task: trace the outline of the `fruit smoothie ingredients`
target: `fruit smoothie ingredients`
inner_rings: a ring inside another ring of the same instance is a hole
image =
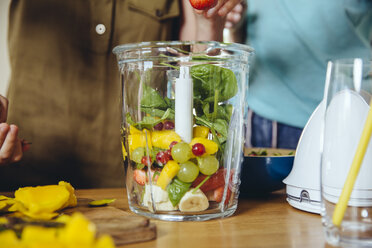
[[[164,129],[167,130],[172,130],[176,127],[175,126],[174,122],[170,121],[165,121],[164,124]]]
[[[204,145],[200,143],[197,143],[193,145],[192,148],[192,152],[195,156],[199,156],[203,155],[206,151],[205,147]]]
[[[169,198],[168,192],[164,190],[160,187],[156,185],[149,186],[151,185],[147,184],[146,185],[144,191],[145,189],[145,191],[142,202],[145,207],[152,207],[152,198],[156,209],[162,211],[169,211],[178,210],[178,206],[173,206],[173,205]]]
[[[219,167],[219,163],[215,156],[207,156],[203,157],[197,158],[199,169],[202,174],[207,175],[212,175],[217,171]]]
[[[211,202],[218,203],[222,201],[225,191],[225,179],[226,171],[223,167],[224,153],[230,119],[233,111],[232,106],[226,101],[235,96],[238,90],[237,81],[234,74],[231,70],[210,64],[200,64],[191,67],[190,72],[193,83],[193,129],[191,142],[186,142],[174,131],[175,105],[175,99],[170,99],[145,83],[143,87],[143,94],[141,100],[141,112],[145,113],[140,121],[135,122],[129,113],[126,114],[126,121],[129,126],[128,144],[129,148],[129,163],[132,167],[135,190],[139,205],[147,208],[151,211],[166,211],[199,212],[209,208]],[[231,191],[227,190],[225,203],[229,202]],[[200,1],[208,5],[199,8],[208,8],[209,1]]]
[[[203,192],[207,192],[213,190],[217,188],[225,185],[225,169],[221,168],[206,181],[200,188]],[[208,176],[204,175],[199,175],[196,179],[192,184],[192,187],[196,187]]]
[[[170,200],[172,202],[173,206],[177,206],[180,201],[191,186],[191,183],[186,183],[181,181],[176,178],[172,182],[167,189]]]
[[[182,198],[180,201],[179,205],[179,209],[183,212],[191,212],[202,211],[206,210],[209,206],[209,202],[205,194],[199,189],[195,192],[193,192],[193,190],[188,191]]]
[[[132,153],[132,151],[139,147],[145,147],[147,143],[150,148],[152,147],[151,140],[151,132],[144,130],[143,132],[131,134],[128,136],[129,152]]]
[[[163,149],[168,149],[170,144],[175,141],[177,142],[181,142],[181,139],[177,133],[171,130],[165,130],[161,131],[153,131],[151,137],[151,141],[153,146]]]
[[[199,174],[199,167],[194,163],[190,161],[186,161],[186,162],[180,164],[180,169],[177,174],[177,178],[184,182],[189,183],[193,182],[197,177]]]
[[[174,145],[171,150],[171,154],[173,159],[178,162],[181,163],[188,161],[191,158],[192,154],[191,148],[189,144],[182,142],[181,142]]]
[[[194,127],[193,128],[193,137],[196,138],[196,137],[207,138],[210,131],[208,127],[202,126],[196,126]]]
[[[205,151],[205,155],[210,155],[214,154],[218,151],[218,147],[217,143],[212,140],[209,140],[205,138],[197,137],[198,138],[193,138],[190,144],[192,146],[196,145],[197,144],[202,144],[204,147]],[[203,152],[202,156],[204,154]]]
[[[180,169],[180,167],[178,163],[174,161],[169,161],[164,167],[161,172],[159,177],[157,181],[157,185],[161,187],[161,188],[165,190],[168,185],[171,181],[177,174]]]

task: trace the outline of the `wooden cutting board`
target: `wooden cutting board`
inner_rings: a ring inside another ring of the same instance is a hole
[[[65,209],[63,212],[67,214],[71,214],[75,212],[81,212],[89,219],[96,224],[98,235],[107,234],[111,235],[116,245],[118,246],[131,243],[148,241],[156,238],[156,228],[155,224],[151,223],[149,219],[141,216],[133,215],[117,208],[111,206],[95,207],[89,207],[88,203],[92,200],[88,199],[78,199],[78,205],[73,208]]]

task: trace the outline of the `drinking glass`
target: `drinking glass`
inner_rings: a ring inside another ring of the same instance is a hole
[[[249,59],[253,51],[249,46],[214,42],[173,42],[147,42],[120,45],[113,50],[117,57],[121,79],[122,131],[123,150],[126,155],[126,186],[130,210],[141,215],[168,221],[204,220],[229,216],[233,214],[237,207],[240,180],[239,176],[243,155],[244,140],[243,123],[246,106],[245,99],[248,81]]]
[[[372,245],[372,145],[369,143],[345,211],[340,225],[333,218],[335,207],[338,202],[358,146],[370,106],[370,102],[372,91],[372,61],[365,59],[355,58],[353,59],[344,59],[332,61],[328,64],[324,97],[326,104],[326,108],[323,125],[323,141],[321,165],[321,188],[322,202],[321,209],[322,221],[327,242],[333,245],[338,245],[346,247],[363,247]]]

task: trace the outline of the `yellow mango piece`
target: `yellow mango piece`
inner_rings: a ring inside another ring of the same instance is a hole
[[[66,222],[70,221],[71,217],[70,215],[62,214],[56,218],[55,221],[57,222],[64,223],[68,223]]]
[[[21,211],[25,211],[27,210],[23,205],[22,203],[16,201],[14,204],[9,207],[8,211],[11,212]]]
[[[141,134],[142,132],[133,126],[130,125],[129,128],[129,133],[132,134]]]
[[[49,220],[57,216],[59,214],[56,212],[46,212],[34,213],[27,210],[23,211],[21,211],[21,213],[33,219],[48,220]]]
[[[210,130],[209,129],[208,127],[202,126],[196,126],[194,127],[193,128],[193,137],[196,138],[196,137],[207,138],[208,135]]]
[[[62,243],[68,245],[75,244],[79,244],[82,246],[91,246],[94,244],[96,231],[94,224],[88,221],[82,214],[77,212],[72,215],[70,220],[68,221],[66,225],[59,233],[58,240]]]
[[[172,160],[169,160],[162,170],[157,181],[157,185],[163,189],[164,190],[165,190],[167,186],[171,181],[177,174],[180,169],[180,167],[178,163]]]
[[[10,199],[12,199],[8,197],[3,195],[0,195],[0,201]]]
[[[152,147],[152,143],[151,142],[152,140],[150,131],[144,129],[142,133],[129,134],[128,138],[129,152],[132,153],[132,151],[139,147],[146,147],[146,136],[147,134],[147,138],[149,149],[153,148]]]
[[[0,224],[7,224],[8,222],[7,218],[3,217],[0,217]]]
[[[0,232],[0,247],[18,247],[17,245],[20,243],[14,231],[12,230],[7,230]]]
[[[13,205],[15,202],[14,198],[7,197],[3,195],[0,195],[0,211],[3,210],[7,210],[5,209]]]
[[[22,243],[48,243],[52,244],[56,242],[57,240],[57,229],[55,228],[47,228],[39,226],[34,226],[30,225],[28,226],[27,226],[23,229],[21,237],[22,237]]]
[[[207,138],[196,137],[195,139],[194,137],[190,143],[191,148],[194,144],[199,143],[203,144],[206,150],[206,153],[202,155],[204,156],[207,155],[211,155],[216,153],[218,151],[218,147],[217,143],[211,140],[205,139]]]
[[[174,141],[181,142],[181,138],[180,137],[175,131],[169,130],[163,130],[161,131],[153,131],[152,134],[152,144],[155,148],[156,147],[163,149],[169,149],[169,145]]]
[[[72,207],[73,207],[77,205],[77,199],[75,194],[75,190],[70,183],[64,181],[60,181],[58,184],[58,185],[63,186],[69,191],[70,195],[68,200],[65,205],[61,208]]]
[[[116,201],[116,199],[114,198],[105,198],[107,199],[96,200],[89,202],[89,206],[94,207],[106,206],[107,205]]]
[[[106,235],[102,235],[96,242],[94,246],[94,248],[115,248],[115,246],[112,238],[110,237],[112,236]]]
[[[60,209],[65,205],[68,201],[70,197],[70,193],[65,186],[57,185],[48,185],[44,186],[29,187],[19,188],[15,193],[15,199],[19,202],[26,208],[29,213],[34,214],[45,212],[51,213]]]

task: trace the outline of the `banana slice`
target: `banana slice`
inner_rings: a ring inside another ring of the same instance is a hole
[[[170,201],[168,196],[168,192],[164,190],[160,187],[155,185],[152,185],[153,194],[153,198],[155,205],[156,210],[159,211],[171,211],[178,210],[177,206],[174,207]],[[143,204],[144,206],[149,208],[149,210],[154,211],[152,207],[151,186],[147,184],[145,186],[145,193],[143,199]]]
[[[209,202],[205,194],[199,189],[194,193],[193,192],[194,189],[190,189],[181,199],[179,205],[179,207],[180,211],[185,212],[190,212],[201,211],[206,210],[209,206]]]

